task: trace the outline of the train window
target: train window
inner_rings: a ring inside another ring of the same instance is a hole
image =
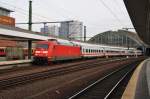
[[[88,52],[88,49],[86,49],[86,52]]]
[[[48,44],[37,44],[36,48],[41,48],[48,49]]]
[[[83,52],[85,52],[85,49],[83,49]]]
[[[0,52],[3,52],[3,49],[0,49]]]
[[[5,52],[5,50],[4,49],[0,49],[0,52]]]

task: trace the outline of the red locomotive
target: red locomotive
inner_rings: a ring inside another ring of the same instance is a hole
[[[37,62],[35,63],[39,62],[41,63],[51,61],[64,60],[73,59],[77,58],[76,59],[81,57],[80,46],[77,46],[72,43],[68,41],[57,41],[56,39],[52,39],[49,41],[42,41],[38,42],[34,53],[34,62]]]

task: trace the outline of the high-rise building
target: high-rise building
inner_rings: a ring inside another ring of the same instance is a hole
[[[59,37],[66,39],[78,40],[82,40],[83,25],[83,23],[79,21],[75,21],[71,22],[62,22],[60,28]]]
[[[59,27],[55,25],[49,27],[49,31],[50,35],[55,36],[59,36]]]
[[[42,31],[43,35],[52,36],[58,36],[59,34],[59,26],[53,25],[51,26],[46,26],[43,28],[41,28],[41,33]]]
[[[41,30],[40,30],[42,34],[43,35],[47,35],[48,37],[48,26],[44,26],[46,27],[41,28]]]

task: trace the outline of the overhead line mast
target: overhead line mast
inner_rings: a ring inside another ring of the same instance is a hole
[[[28,29],[30,31],[32,31],[32,1],[30,0],[29,3],[29,16]],[[28,59],[31,59],[32,53],[32,40],[28,40]]]

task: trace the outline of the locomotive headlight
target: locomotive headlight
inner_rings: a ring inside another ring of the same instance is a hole
[[[40,51],[35,51],[35,53],[40,53]]]
[[[43,51],[44,54],[47,54],[49,52],[47,51]]]

